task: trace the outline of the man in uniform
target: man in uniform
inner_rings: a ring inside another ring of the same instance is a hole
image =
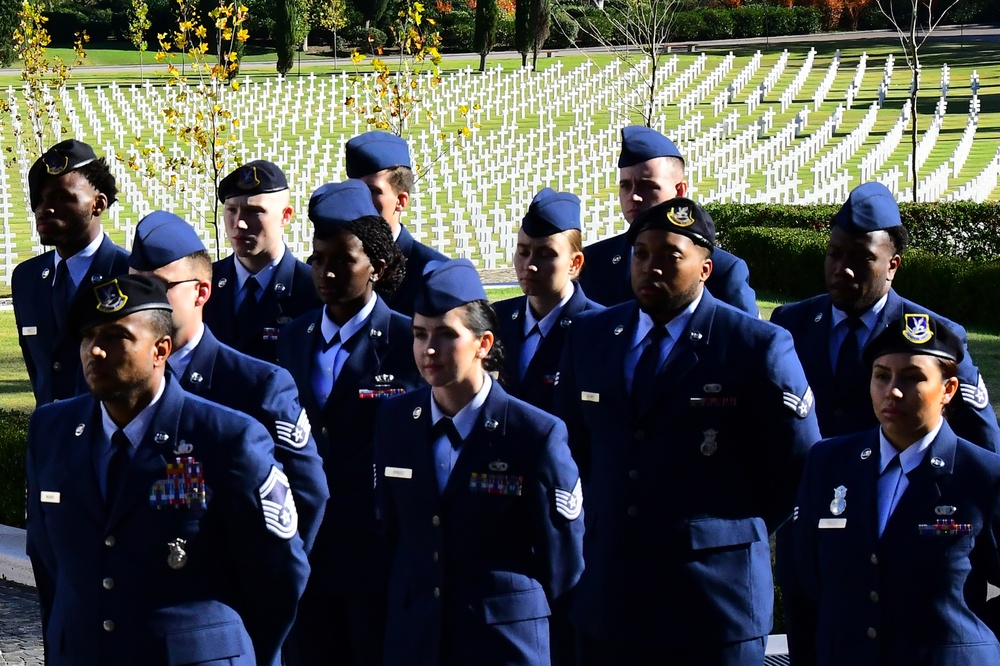
[[[619,199],[623,215],[630,225],[640,212],[671,198],[686,196],[688,188],[684,172],[684,160],[673,142],[655,130],[642,126],[629,126],[622,129],[622,148],[618,164],[620,171]],[[584,251],[586,262],[579,281],[588,297],[606,307],[634,299],[629,277],[630,247],[626,232],[587,246]],[[712,256],[713,269],[705,285],[718,300],[758,316],[755,294],[749,283],[749,272],[745,261],[716,246]]]
[[[346,167],[348,177],[359,179],[369,186],[376,209],[389,224],[396,242],[407,261],[405,278],[393,296],[387,299],[390,309],[409,316],[414,314],[413,304],[420,287],[425,267],[429,261],[447,261],[447,256],[417,241],[401,223],[401,217],[408,204],[414,181],[408,145],[405,140],[387,132],[370,131],[353,138],[346,143]]]
[[[265,428],[251,418],[185,392],[166,371],[173,325],[164,284],[158,279],[127,275],[83,288],[72,304],[67,326],[80,337],[79,351],[90,393],[36,409],[29,427],[27,463],[28,508],[27,543],[40,597],[47,664],[276,664],[308,575],[308,563],[297,530],[293,493],[272,455],[273,443]]]
[[[872,428],[878,425],[869,394],[870,371],[862,367],[860,353],[866,343],[903,316],[904,311],[931,312],[925,308],[899,296],[892,288],[892,282],[901,264],[908,237],[894,197],[884,185],[873,181],[856,187],[833,220],[824,267],[827,293],[775,309],[770,321],[791,331],[797,352],[815,394],[819,427],[826,438]],[[959,366],[960,392],[950,404],[949,423],[958,435],[990,450],[1000,451],[1000,430],[985,384],[966,347],[963,360]],[[951,329],[965,343],[967,334],[960,325],[932,313]]]
[[[294,212],[290,204],[288,185],[285,175],[276,165],[268,161],[256,160],[243,165],[225,177],[219,184],[219,198],[223,202],[225,227],[233,252],[229,257],[214,263],[212,280],[217,295],[204,309],[205,322],[220,341],[250,355],[272,363],[276,362],[276,342],[280,328],[299,315],[321,305],[312,284],[309,266],[295,258],[284,243],[282,235]]]
[[[632,248],[631,279],[636,299],[579,320],[570,328],[556,398],[556,413],[566,421],[575,458],[583,464],[587,514],[583,559],[587,564],[577,592],[576,616],[584,663],[663,664],[666,654],[678,664],[763,664],[765,638],[771,628],[773,589],[767,536],[791,513],[804,459],[819,433],[812,407],[812,395],[787,331],[719,303],[704,285],[713,268],[714,224],[706,212],[689,199],[673,198],[638,214],[627,233]]]
[[[203,310],[212,293],[212,262],[200,238],[187,222],[167,211],[154,211],[138,223],[129,263],[131,272],[157,277],[165,283],[175,328],[172,338],[174,348],[167,365],[184,389],[211,401],[242,412],[255,419],[267,428],[275,444],[275,455],[295,491],[299,517],[299,532],[307,553],[311,548],[325,509],[329,494],[326,478],[306,413],[300,402],[297,388],[290,374],[282,368],[249,356],[219,342],[203,321]]]
[[[55,248],[16,266],[12,276],[13,303],[19,342],[36,402],[40,405],[81,394],[87,390],[80,368],[78,344],[64,327],[65,314],[79,286],[86,287],[126,272],[128,253],[116,245],[102,232],[101,216],[116,199],[117,186],[104,158],[98,158],[90,145],[71,139],[55,144],[31,166],[28,176],[30,202],[41,244]]]

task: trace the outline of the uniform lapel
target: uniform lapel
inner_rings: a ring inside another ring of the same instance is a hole
[[[543,382],[545,371],[551,369],[553,365],[553,361],[558,362],[562,348],[564,344],[568,327],[572,324],[573,318],[587,306],[587,300],[578,284],[574,283],[574,292],[547,335],[543,338],[526,370],[521,385],[539,384]],[[525,297],[525,307],[527,307],[527,297]]]
[[[345,345],[349,350],[349,355],[336,380],[327,401],[327,404],[337,404],[343,400],[357,397],[357,390],[365,384],[373,385],[375,375],[379,374],[382,352],[388,338],[388,323],[390,312],[387,306],[379,299],[371,315],[361,328]]]
[[[80,483],[80,496],[66,497],[62,501],[78,503],[79,507],[98,523],[102,524],[106,519],[106,509],[94,463],[97,449],[105,444],[100,410],[97,402],[90,397],[78,413],[65,417],[63,427],[68,431],[63,440],[69,443],[63,450],[63,465],[66,478],[74,480],[73,489]],[[46,487],[38,490],[48,490]]]
[[[233,323],[235,319],[236,309],[235,299],[240,290],[235,268],[236,255],[231,255],[220,262],[218,271],[213,274],[213,298],[217,299],[223,306],[215,308],[220,315],[212,318],[212,325],[216,327],[216,332],[224,339],[232,341],[236,337],[233,330]]]
[[[957,443],[957,439],[946,421],[926,452],[922,462],[907,475],[908,485],[898,502],[896,508],[888,519],[882,538],[888,540],[917,535],[917,526],[923,517],[933,515],[932,508],[941,498],[940,482],[953,473]]]
[[[321,410],[321,406],[316,399],[315,393],[312,387],[312,368],[319,344],[323,314],[323,307],[315,312],[313,321],[293,330],[287,330],[283,335],[291,335],[294,343],[290,346],[294,352],[290,358],[282,359],[282,364],[287,368],[299,387],[299,398],[302,405],[311,415]]]
[[[512,388],[526,384],[529,371],[525,373],[524,380],[520,375],[520,360],[525,338],[524,331],[524,320],[528,309],[527,295],[519,299],[519,303],[508,320],[499,325],[507,330],[507,335],[502,338],[505,346],[505,354],[509,359],[509,367],[513,370],[506,379]]]
[[[179,378],[181,387],[196,394],[205,394],[211,392],[215,364],[220,344],[207,325],[206,325],[200,342],[192,353],[183,377]]]
[[[483,460],[495,457],[495,445],[498,440],[503,438],[505,432],[507,408],[509,397],[498,382],[494,382],[471,433],[465,440],[458,458],[442,494],[442,499],[447,500],[463,490],[468,491],[470,477]]]
[[[628,242],[627,235],[623,233],[616,237],[616,250],[610,259],[611,263],[608,276],[609,287],[616,297],[614,302],[623,302],[633,299],[634,295],[630,282],[630,272],[631,246]]]
[[[810,385],[817,394],[817,403],[824,404],[833,398],[820,399],[831,394],[834,386],[834,374],[830,359],[830,331],[832,323],[832,304],[827,297],[819,300],[817,309],[811,315],[811,319],[801,337],[797,336],[795,340],[798,355],[805,371]]]

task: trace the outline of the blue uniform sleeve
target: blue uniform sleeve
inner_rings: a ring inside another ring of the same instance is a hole
[[[965,355],[963,361],[959,364],[958,373],[960,383],[958,399],[951,402],[948,421],[957,435],[979,446],[995,453],[1000,452],[1000,427],[997,420],[996,412],[991,404],[988,390],[979,370],[972,360],[966,341],[965,330],[956,325],[952,327],[960,336],[963,341]]]
[[[737,257],[731,267],[724,275],[720,276],[722,285],[722,293],[717,295],[719,299],[755,317],[759,317],[759,311],[756,300],[756,295],[749,282],[749,270],[745,261]]]
[[[789,531],[790,541],[790,546],[779,550],[778,570],[782,572],[783,599],[785,604],[789,654],[794,665],[815,663],[815,639],[817,628],[817,614],[816,601],[818,590],[816,525],[817,518],[811,509],[809,499],[811,495],[812,476],[811,469],[815,467],[818,450],[811,457],[802,478],[797,497],[797,505],[789,522],[783,527],[781,532]]]
[[[250,422],[236,436],[228,461],[229,465],[224,492],[216,493],[216,501],[221,500],[226,505],[228,517],[224,529],[228,530],[227,541],[232,549],[230,559],[241,581],[243,593],[237,608],[252,639],[258,664],[278,666],[281,662],[281,648],[293,624],[298,604],[309,574],[309,566],[301,540],[296,531],[297,521],[293,494],[286,477],[278,468],[273,455],[273,441],[261,424]]]
[[[27,511],[26,552],[30,559],[40,603],[42,628],[44,637],[54,597],[54,585],[58,575],[58,570],[55,556],[51,546],[42,510],[40,490],[38,486],[38,476],[36,444],[37,421],[44,412],[37,409],[32,416],[28,431],[28,444],[26,468],[27,488]]]

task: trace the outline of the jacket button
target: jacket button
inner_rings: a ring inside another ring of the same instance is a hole
[[[630,517],[636,517],[638,514],[638,508],[634,506],[630,506],[627,510],[627,515]]]
[[[54,371],[58,372],[60,371],[62,367],[60,362],[57,361],[53,363],[52,368]]]
[[[435,551],[432,556],[432,561],[434,562],[438,562],[440,558],[439,556],[439,552]]]
[[[325,425],[321,430],[322,435],[325,437],[329,436],[328,435],[328,429]]]
[[[115,537],[112,535],[110,535],[105,538],[104,542],[105,546],[109,547],[113,547],[115,545],[116,541]]]
[[[645,438],[645,432],[641,430],[639,430],[634,432],[633,436],[635,441],[643,441]]]
[[[870,560],[873,565],[877,565],[878,564],[878,560],[877,555],[873,553],[870,558]]]
[[[435,515],[434,515],[431,520],[433,526],[437,527],[438,526],[439,526],[441,521],[439,516]]]
[[[113,632],[115,627],[115,623],[111,620],[105,620],[102,624],[103,629],[107,632]]]
[[[871,591],[870,593],[870,597],[871,601],[877,603],[879,599],[879,594],[875,591]]]
[[[636,469],[634,469],[629,471],[629,478],[633,480],[635,480],[639,478],[639,471]]]
[[[104,589],[109,590],[114,587],[114,580],[109,577],[102,579],[102,585]]]
[[[867,631],[867,636],[871,639],[875,639],[877,635],[876,629],[873,627],[869,627]]]
[[[433,590],[433,596],[436,598],[440,598],[441,594],[441,589],[438,587],[434,587]]]

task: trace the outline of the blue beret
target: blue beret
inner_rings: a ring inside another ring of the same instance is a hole
[[[97,325],[117,320],[136,312],[147,310],[161,310],[172,311],[163,281],[154,277],[139,275],[123,275],[108,281],[95,285],[80,288],[71,304],[67,319],[69,329],[79,334]]]
[[[414,302],[414,311],[425,316],[440,316],[455,308],[476,300],[487,300],[478,272],[469,259],[455,259],[442,262],[429,262],[420,288]]]
[[[355,220],[368,216],[380,216],[374,205],[369,187],[361,181],[352,179],[343,182],[329,183],[320,186],[311,196],[308,206],[308,217],[314,224],[317,236],[327,236]]]
[[[852,233],[867,233],[902,226],[898,205],[892,193],[880,182],[870,182],[858,186],[850,192],[848,199],[833,218],[833,225]]]
[[[901,319],[891,322],[889,326],[867,344],[863,352],[862,359],[865,366],[871,366],[879,356],[900,352],[912,354],[928,355],[951,360],[960,363],[964,356],[964,346],[961,339],[946,325],[939,318],[927,313],[904,313]]]
[[[218,191],[219,199],[222,203],[233,196],[264,194],[288,189],[287,177],[276,164],[263,160],[254,160],[236,169],[220,181]]]
[[[622,147],[618,163],[618,168],[632,166],[659,157],[672,157],[684,160],[673,141],[653,129],[643,126],[629,126],[622,129]]]
[[[370,131],[355,137],[348,141],[346,145],[346,170],[349,178],[360,178],[385,169],[402,166],[412,169],[408,145],[404,139],[393,134],[380,131]]]
[[[29,194],[33,210],[38,204],[42,185],[47,176],[58,176],[80,168],[97,160],[98,158],[92,147],[86,143],[73,139],[68,139],[52,146],[33,163],[28,173]],[[109,204],[115,201],[114,194],[104,192],[109,199]]]
[[[534,197],[525,216],[522,221],[522,228],[529,237],[536,238],[544,237],[572,229],[581,230],[580,215],[580,199],[572,193],[563,193],[557,192],[550,188],[544,188]]]
[[[152,271],[192,254],[206,249],[202,241],[191,225],[178,216],[166,211],[154,211],[142,219],[137,226],[129,263],[130,268],[141,271]]]
[[[652,229],[660,229],[687,236],[695,243],[711,250],[715,245],[715,227],[713,219],[701,206],[688,198],[676,197],[638,213],[627,231],[627,237],[630,244],[634,244],[640,232]]]

